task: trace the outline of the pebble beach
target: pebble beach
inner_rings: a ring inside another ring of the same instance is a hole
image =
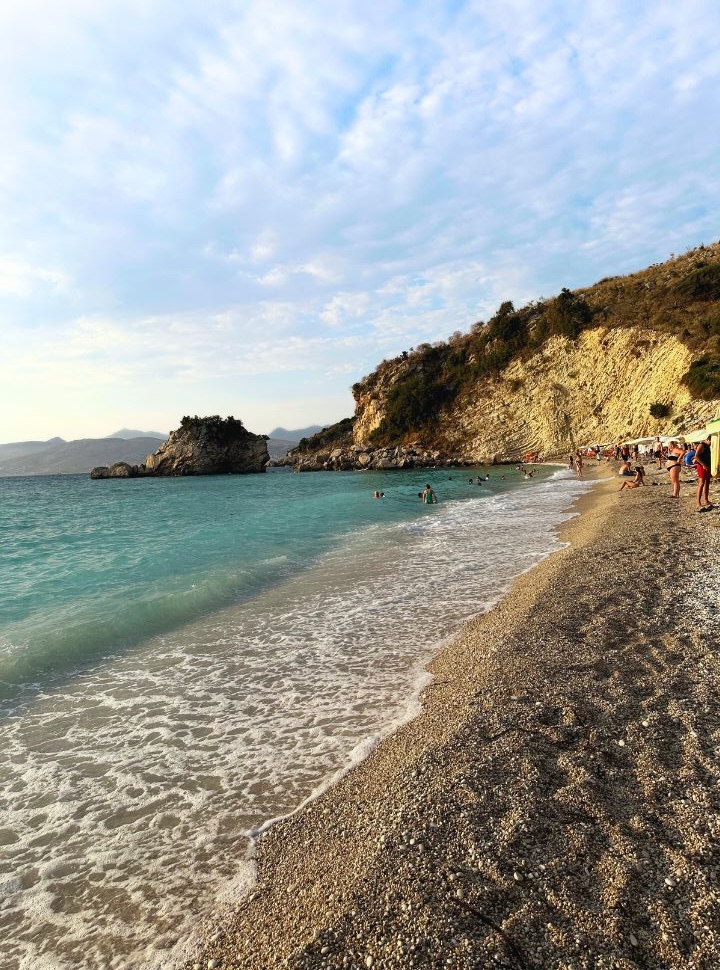
[[[567,546],[518,579],[500,603],[465,626],[459,637],[433,660],[420,714],[378,745],[369,757],[318,798],[267,830],[255,843],[256,885],[235,906],[207,923],[186,964],[188,970],[423,968],[515,968],[712,970],[720,965],[720,672],[718,653],[720,512],[695,513],[694,484],[685,482],[680,500],[672,500],[666,473],[649,467],[650,487],[621,492],[604,465],[594,488],[577,503],[577,515],[562,531]]]

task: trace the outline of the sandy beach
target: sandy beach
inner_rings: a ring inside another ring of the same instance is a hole
[[[649,480],[659,485],[619,493],[617,478],[600,478],[564,532],[569,546],[520,578],[498,607],[474,620],[429,666],[434,678],[423,694],[423,713],[379,744],[370,757],[302,811],[270,828],[257,844],[258,885],[231,914],[209,923],[188,968],[459,968],[717,968],[720,964],[720,674],[718,659],[720,512],[694,513],[694,485],[685,483],[681,500],[671,499],[666,473],[650,468]]]

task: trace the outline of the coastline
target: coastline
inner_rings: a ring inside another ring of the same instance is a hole
[[[717,609],[717,579],[706,577],[693,543],[716,556],[720,542],[718,514],[694,515],[689,485],[679,503],[669,498],[665,473],[656,475],[660,487],[618,493],[616,478],[601,479],[576,505],[577,515],[560,532],[568,545],[520,577],[495,608],[477,617],[427,666],[434,678],[422,694],[422,712],[380,743],[370,756],[299,812],[273,825],[258,842],[258,883],[229,916],[208,922],[196,956],[185,965],[245,968],[384,967],[711,967],[720,942],[717,839],[720,834],[720,803],[715,792],[718,774],[720,674],[713,644],[695,634],[681,612],[699,611],[709,632]]]

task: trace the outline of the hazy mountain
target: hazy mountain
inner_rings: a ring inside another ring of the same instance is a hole
[[[157,438],[164,442],[169,437],[169,433],[164,433],[149,431],[143,431],[124,428],[105,437],[115,439],[153,438]]]
[[[270,439],[279,439],[283,441],[289,441],[296,445],[303,437],[308,437],[322,430],[322,426],[311,426],[306,428],[295,430],[289,430],[279,426],[269,433]]]
[[[51,446],[64,443],[64,439],[57,437],[44,442],[38,441],[30,441],[0,444],[0,463],[6,459],[10,459],[40,452]]]
[[[267,445],[271,459],[276,460],[285,458],[288,452],[296,446],[300,440],[321,430],[320,426],[310,426],[312,427],[294,430],[289,430],[282,427],[277,427],[270,433]]]
[[[110,438],[96,439],[83,439],[67,442],[57,438],[47,442],[26,442],[0,446],[0,476],[13,476],[80,473],[89,473],[93,466],[111,464],[118,461],[125,461],[132,465],[142,463],[149,453],[156,451],[159,446],[159,437],[146,436],[129,439]]]

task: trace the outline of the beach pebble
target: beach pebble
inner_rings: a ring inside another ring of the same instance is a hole
[[[216,970],[220,965],[219,960],[213,959],[208,959],[207,966],[208,970]]]
[[[373,967],[374,963],[374,959],[372,955],[368,955],[365,960],[365,965],[369,968]]]
[[[618,746],[624,747],[625,745],[625,741],[622,739],[621,739],[617,741]]]
[[[629,937],[629,941],[631,945],[631,946],[636,947],[639,945],[638,939],[632,934],[630,934]]]
[[[523,876],[517,869],[513,873],[513,878],[517,883],[522,882],[524,877]]]
[[[643,720],[641,723],[643,727],[649,727],[649,721],[647,720]]]
[[[671,878],[670,877],[666,877],[665,879],[665,883],[668,887],[672,888],[676,885],[675,881]]]

